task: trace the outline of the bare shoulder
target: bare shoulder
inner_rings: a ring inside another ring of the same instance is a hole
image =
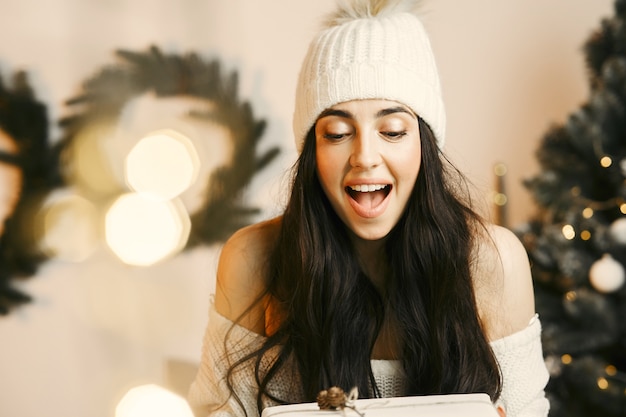
[[[276,240],[281,222],[281,217],[245,227],[233,234],[223,246],[218,263],[216,284],[215,307],[218,312],[233,321],[241,319],[240,324],[260,334],[264,334],[265,326],[264,309],[262,303],[247,311],[252,304],[262,295],[266,288],[267,277],[266,267],[270,252]]]
[[[535,313],[533,288],[531,272],[527,253],[521,242],[513,232],[506,228],[495,225],[486,225],[485,233],[480,236],[477,254],[477,260],[474,270],[474,284],[479,312],[489,339],[496,340],[521,330],[525,328]]]

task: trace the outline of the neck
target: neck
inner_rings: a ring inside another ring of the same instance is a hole
[[[386,285],[386,278],[388,271],[388,267],[387,256],[385,250],[385,238],[378,240],[366,240],[353,236],[353,243],[362,268],[373,283],[382,294]]]

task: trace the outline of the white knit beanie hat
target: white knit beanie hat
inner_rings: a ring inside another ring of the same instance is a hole
[[[305,137],[322,111],[339,103],[357,99],[388,99],[404,103],[429,124],[435,135],[439,148],[444,147],[446,119],[438,72],[428,36],[415,11],[416,0],[352,0],[341,5],[336,13],[330,17],[326,26],[311,42],[300,72],[297,86],[293,126],[297,150],[303,150]]]

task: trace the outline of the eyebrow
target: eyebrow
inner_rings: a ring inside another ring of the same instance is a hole
[[[325,117],[332,116],[336,116],[344,118],[353,119],[355,119],[354,118],[353,114],[347,111],[343,110],[329,108],[321,112],[317,119],[321,119]]]
[[[317,120],[330,116],[335,116],[350,119],[355,119],[354,115],[351,112],[344,110],[330,108],[322,111]],[[378,111],[375,115],[376,118],[384,117],[385,116],[396,113],[404,113],[408,114],[413,117],[415,117],[415,114],[404,107],[400,106],[395,106],[393,107],[385,108]]]
[[[383,109],[376,113],[376,117],[382,117],[390,114],[399,113],[404,113],[408,114],[413,117],[414,113],[410,111],[406,108],[401,106],[394,106],[396,107],[392,107]]]

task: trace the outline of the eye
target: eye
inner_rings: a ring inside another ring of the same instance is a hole
[[[323,134],[324,139],[331,141],[338,141],[343,139],[349,134],[347,133],[332,133],[328,132]]]
[[[408,134],[406,130],[402,130],[400,131],[381,131],[380,133],[391,140],[395,140],[395,141],[399,140]]]
[[[331,143],[342,141],[351,135],[354,131],[353,127],[346,121],[343,118],[334,116],[327,116],[317,121],[316,126],[316,135],[320,138]]]

